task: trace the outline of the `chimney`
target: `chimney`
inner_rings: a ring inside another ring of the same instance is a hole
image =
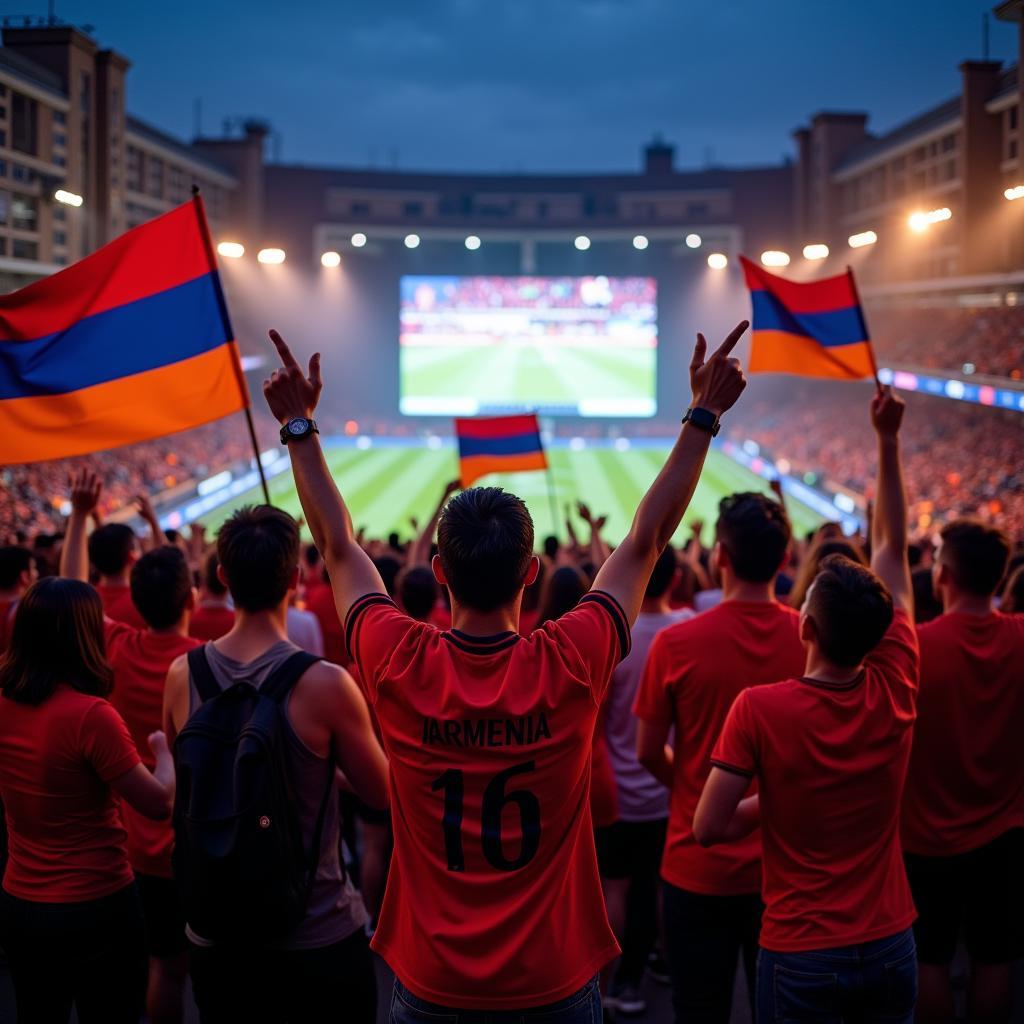
[[[674,174],[674,147],[664,142],[658,134],[653,141],[646,146],[644,151],[645,161],[645,175],[654,177]]]

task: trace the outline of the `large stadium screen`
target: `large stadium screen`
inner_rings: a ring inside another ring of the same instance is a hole
[[[589,277],[405,276],[401,278],[400,341],[400,410],[409,415],[477,415],[535,410],[550,415],[648,417],[656,413],[657,287],[652,278],[595,276]]]

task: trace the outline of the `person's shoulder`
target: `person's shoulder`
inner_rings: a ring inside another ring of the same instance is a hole
[[[1016,613],[1011,614],[999,612],[995,612],[995,619],[998,629],[1004,633],[1014,638],[1024,644],[1024,614]]]

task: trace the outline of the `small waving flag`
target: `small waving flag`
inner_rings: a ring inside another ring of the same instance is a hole
[[[482,418],[456,418],[455,423],[459,451],[461,484],[465,488],[484,475],[495,472],[511,472],[547,469],[548,465],[540,436],[539,422],[535,413],[511,416]]]
[[[6,464],[45,460],[97,451],[162,436],[203,424],[248,407],[249,398],[232,334],[201,200],[197,198],[128,232],[67,269],[0,299],[0,460]]]
[[[749,372],[779,372],[819,378],[860,379],[876,375],[874,356],[851,269],[843,274],[812,282],[794,282],[769,273],[742,256],[741,262],[752,302],[752,330]]]

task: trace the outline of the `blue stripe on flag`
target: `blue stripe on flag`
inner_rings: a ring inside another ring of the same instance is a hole
[[[543,451],[539,434],[529,433],[502,437],[481,438],[459,437],[458,444],[460,457],[492,455],[496,456],[524,454]]]
[[[858,306],[820,313],[791,313],[780,300],[764,290],[755,290],[751,293],[753,313],[753,331],[768,330],[781,331],[803,335],[812,339],[825,347],[834,347],[859,343],[868,340],[861,311]]]

